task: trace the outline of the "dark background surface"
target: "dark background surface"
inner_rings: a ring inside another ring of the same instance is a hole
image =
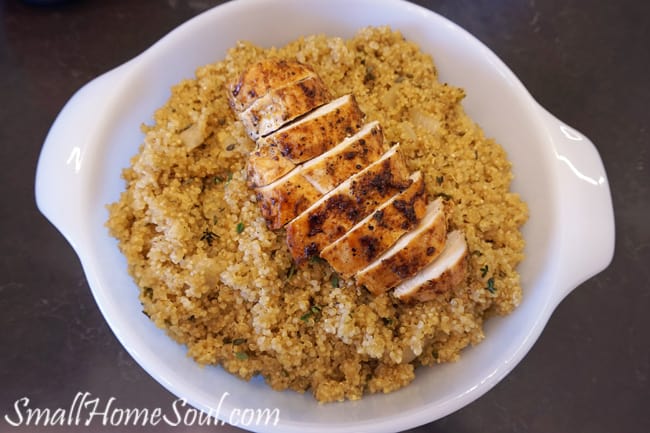
[[[650,344],[650,131],[650,3],[645,1],[513,1],[446,1],[418,2],[468,29],[498,54],[544,107],[568,124],[585,133],[597,146],[607,170],[615,208],[617,236],[615,260],[607,270],[584,283],[560,304],[538,342],[512,373],[485,396],[454,414],[412,431],[421,432],[650,432],[649,348]],[[196,0],[138,1],[80,0],[54,6],[32,6],[16,1],[0,1],[0,239],[0,416],[11,413],[15,399],[28,396],[32,407],[68,407],[78,390],[105,399],[115,396],[121,407],[169,407],[175,398],[146,374],[121,347],[97,309],[74,251],[35,208],[33,189],[37,158],[50,124],[72,94],[89,80],[135,56],[180,23],[221,2]],[[190,431],[239,431],[229,426]],[[16,431],[0,418],[0,431]],[[160,430],[180,432],[184,429],[161,426]],[[102,430],[100,424],[76,431]]]

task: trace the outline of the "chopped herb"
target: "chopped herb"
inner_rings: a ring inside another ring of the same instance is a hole
[[[485,277],[489,269],[487,264],[480,268],[481,273],[481,277]]]
[[[221,177],[217,176],[215,176],[213,180],[214,184],[218,184],[222,182],[224,180]]]
[[[289,269],[288,268],[287,275],[287,279],[290,279],[295,275],[296,271],[296,267],[293,263]]]
[[[288,377],[289,375],[289,373],[285,370],[283,369],[281,372],[281,373],[284,377]]]
[[[227,151],[231,151],[234,150],[234,149],[236,145],[233,143],[231,144],[229,144],[226,148]]]
[[[239,235],[240,234],[244,231],[245,227],[244,223],[243,222],[239,222],[236,227],[236,231]]]
[[[443,183],[444,179],[444,177],[442,176],[437,176],[436,178],[436,183],[437,181],[438,185],[441,185]]]
[[[203,233],[200,239],[200,240],[204,240],[209,245],[207,246],[212,246],[212,241],[213,243],[214,239],[220,237],[213,232],[207,229],[203,231]]]
[[[214,226],[215,225],[216,225],[218,221],[218,220],[217,216],[214,216],[212,221]]]
[[[224,337],[222,341],[223,343],[224,344],[230,344],[232,343],[232,339],[231,339],[227,337],[225,337],[225,339]]]
[[[246,342],[248,340],[244,338],[237,338],[233,340],[232,339],[232,344],[235,345],[240,345]]]
[[[339,278],[338,274],[334,273],[331,277],[330,282],[333,288],[338,288],[339,286]]]
[[[495,293],[496,289],[494,286],[494,277],[493,279],[492,277],[488,279],[486,288],[491,294]]]
[[[231,182],[229,181],[231,181],[233,177],[233,173],[231,172],[229,172],[227,176],[226,183],[227,184]]]
[[[312,318],[316,321],[319,319],[321,311],[320,307],[316,305],[312,305],[309,310],[300,317],[300,320],[307,322],[310,318]]]
[[[370,65],[369,65],[367,66],[366,67],[366,73],[364,77],[363,83],[366,84],[367,84],[372,81],[376,78],[374,74],[373,75],[374,67]]]
[[[247,360],[248,358],[248,354],[245,352],[236,352],[235,355],[237,359],[242,360]]]
[[[391,326],[393,324],[393,320],[392,318],[382,317],[382,320],[385,326]]]
[[[148,318],[150,319],[151,317],[146,311],[142,310],[142,314],[143,314]]]
[[[144,287],[143,292],[144,296],[150,299],[152,299],[153,295],[153,289],[150,287]]]
[[[310,257],[310,263],[325,263],[325,260],[318,256],[315,255]]]

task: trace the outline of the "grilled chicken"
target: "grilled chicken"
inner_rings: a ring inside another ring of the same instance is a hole
[[[294,260],[299,264],[311,256],[320,254],[343,277],[353,277],[373,294],[380,294],[394,288],[393,296],[405,301],[423,301],[431,299],[464,281],[467,267],[467,245],[463,234],[458,231],[448,233],[444,206],[441,198],[427,205],[423,176],[418,171],[410,176],[397,144],[386,151],[381,127],[376,121],[363,126],[364,116],[352,94],[331,101],[330,92],[312,68],[294,61],[268,59],[256,63],[243,73],[228,88],[229,103],[252,139],[256,141],[257,147],[249,156],[247,171],[249,186],[255,190],[263,215],[270,229],[286,228],[287,245]]]
[[[350,177],[381,157],[386,151],[383,140],[383,134],[378,122],[372,122],[367,124],[356,134],[345,139],[333,148],[303,165],[301,172],[315,187],[323,193],[330,191],[346,179]]]
[[[264,217],[269,228],[278,229],[297,216],[323,195],[334,188],[354,174],[380,158],[384,151],[383,136],[377,121],[366,125],[363,129],[353,136],[345,139],[338,145],[308,162],[296,168],[287,175],[268,185],[256,189],[257,197]]]
[[[402,235],[417,224],[424,214],[426,206],[425,188],[423,177],[419,171],[410,176],[412,183],[408,188],[392,197],[351,229],[339,239],[322,250],[320,256],[327,261],[340,274],[344,277],[350,277],[357,271],[365,267],[390,247]]]
[[[285,224],[307,209],[312,204],[318,200],[323,194],[308,181],[301,173],[300,167],[290,173],[272,184],[256,189],[256,195],[262,214],[266,221],[269,228],[274,230],[282,228]]]
[[[448,234],[444,249],[438,258],[422,269],[414,276],[401,282],[394,290],[394,295],[399,299],[405,301],[427,301],[463,282],[467,271],[467,258],[468,250],[465,238],[460,231],[456,230]]]
[[[359,221],[372,212],[380,205],[397,192],[401,192],[409,186],[411,182],[408,178],[408,172],[399,150],[399,145],[395,145],[390,149],[378,160],[353,176],[325,195],[286,226],[287,230],[287,243],[294,260],[299,263],[312,256],[320,253],[323,248],[333,242],[344,234]]]
[[[293,61],[289,61],[276,58],[269,58],[256,63],[247,69],[232,83],[228,87],[228,96],[230,105],[236,113],[244,111],[257,99],[267,94],[270,90],[284,87],[289,84],[298,82],[312,76],[316,75],[312,68],[306,65]]]
[[[250,137],[254,140],[271,133],[292,120],[330,101],[331,96],[321,79],[317,76],[310,76],[302,80],[279,88],[272,88],[267,94],[256,99],[246,110],[239,113],[239,117]]]
[[[309,160],[332,148],[347,136],[351,136],[361,128],[364,116],[355,99],[352,95],[346,95],[314,110],[300,119],[265,137],[258,139],[256,149],[250,154],[247,169],[248,182],[250,187],[260,187],[270,183],[292,170],[296,165]]]
[[[393,246],[365,268],[358,272],[355,277],[358,284],[364,286],[372,293],[377,295],[385,292],[395,286],[402,280],[411,276],[438,257],[444,248],[446,238],[447,228],[443,200],[439,198],[428,204],[424,216],[417,227],[400,238]]]

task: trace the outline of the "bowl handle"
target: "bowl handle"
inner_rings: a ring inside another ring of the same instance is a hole
[[[82,234],[86,233],[85,226],[88,218],[83,214],[81,204],[84,199],[84,183],[90,179],[88,164],[84,164],[84,156],[99,134],[99,130],[105,122],[100,115],[101,108],[110,97],[112,90],[123,75],[124,65],[91,81],[75,93],[60,112],[49,131],[40,154],[36,171],[35,194],[37,207],[66,238],[76,250]]]
[[[561,246],[558,261],[559,266],[558,283],[558,302],[584,281],[605,269],[612,260],[614,252],[615,230],[613,208],[607,176],[601,159],[596,147],[587,137],[564,123],[542,108],[547,128],[555,146],[554,151],[557,164],[559,203],[558,225],[561,229],[560,238]]]

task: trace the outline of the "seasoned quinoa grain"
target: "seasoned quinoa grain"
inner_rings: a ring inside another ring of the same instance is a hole
[[[510,192],[511,168],[504,150],[467,117],[462,108],[463,90],[438,81],[433,59],[398,33],[383,27],[362,29],[352,40],[314,36],[301,38],[280,49],[264,49],[245,42],[238,43],[222,61],[199,68],[196,77],[174,86],[168,102],[154,114],[154,124],[142,127],[146,140],[123,174],[127,185],[118,202],[109,205],[108,227],[128,261],[129,271],[140,288],[139,299],[146,314],[175,340],[187,346],[189,355],[202,364],[218,364],[247,380],[260,373],[273,389],[310,390],[319,402],[361,398],[364,392],[392,392],[412,382],[418,366],[457,360],[462,349],[483,340],[482,321],[492,314],[507,314],[519,304],[522,294],[516,266],[522,259],[524,243],[519,227],[527,220],[527,208],[517,195]],[[400,142],[410,170],[422,170],[430,197],[442,196],[448,199],[450,228],[464,230],[470,252],[468,282],[432,301],[407,305],[387,294],[373,296],[352,281],[338,278],[327,263],[315,259],[298,268],[293,267],[283,231],[268,231],[252,191],[247,188],[244,169],[247,155],[255,146],[231,112],[226,97],[226,85],[251,63],[270,55],[311,64],[335,96],[353,92],[368,120],[380,120],[387,142]],[[493,290],[486,289],[492,277]]]

